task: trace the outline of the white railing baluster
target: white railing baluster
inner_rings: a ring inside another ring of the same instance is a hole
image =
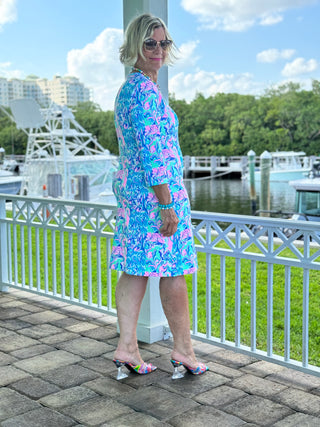
[[[57,294],[57,273],[56,268],[57,270],[56,257],[56,234],[54,230],[52,230],[51,233],[52,254],[52,261],[51,263],[52,277],[53,295],[56,296]]]
[[[74,293],[74,272],[73,253],[73,235],[70,231],[68,234],[69,252],[69,285],[70,299],[72,302],[75,298]]]
[[[9,282],[11,282],[13,281],[12,270],[11,265],[12,267],[12,235],[11,231],[12,227],[9,223],[7,228],[8,234],[7,238],[8,248],[8,252],[7,250],[8,258],[8,276]]]
[[[251,351],[255,352],[256,350],[256,316],[257,312],[256,307],[256,279],[257,275],[256,270],[256,261],[251,261],[251,323],[250,321],[251,327]]]
[[[41,262],[40,257],[40,240],[39,233],[40,235],[40,230],[41,229],[37,228],[35,230],[35,239],[36,259],[36,276],[37,290],[39,293],[41,289],[41,285],[40,266]]]
[[[13,245],[14,269],[14,283],[17,285],[19,283],[18,272],[18,255],[19,251],[18,253],[17,235],[17,225],[15,222],[13,225]],[[13,210],[13,216],[15,212]]]
[[[65,286],[66,282],[65,271],[65,249],[64,245],[65,243],[64,239],[64,235],[63,231],[60,231],[60,265],[61,273],[60,271],[61,288],[61,292],[62,298],[65,298],[66,296],[66,291]]]
[[[78,296],[79,302],[83,302],[83,286],[82,257],[82,238],[81,234],[78,234],[77,237],[77,242],[78,260],[77,264],[78,274]]]
[[[198,332],[198,289],[197,272],[195,272],[192,277],[192,328],[193,334],[197,334]]]
[[[241,260],[237,258],[236,257],[235,264],[235,343],[236,347],[240,347],[241,337]]]
[[[24,288],[26,285],[26,278],[25,271],[26,273],[25,266],[25,247],[24,230],[24,226],[22,225],[20,225],[20,242],[21,260],[21,283]]]
[[[302,332],[302,365],[307,368],[308,365],[309,355],[309,280],[310,272],[308,269],[304,269],[303,272],[303,314],[302,325],[303,323]]]
[[[291,299],[291,267],[287,266],[285,266],[285,314],[284,337],[284,360],[289,362],[290,358],[290,330],[291,310],[291,303],[290,305]]]
[[[97,258],[97,295],[98,299],[97,303],[99,308],[101,308],[102,304],[102,295],[101,272],[101,241],[100,237],[97,237],[97,246],[96,250]]]
[[[48,294],[49,292],[49,277],[48,258],[48,232],[47,228],[44,228],[43,233],[43,242],[44,270],[44,275],[45,293]]]
[[[3,221],[6,217],[6,211],[5,200],[0,200],[0,217],[2,221],[0,223],[0,291],[7,291],[8,289],[7,285],[9,277],[9,266],[8,261],[7,244],[8,246],[7,237],[8,236],[7,229],[7,224]]]
[[[207,338],[211,337],[212,331],[211,324],[212,326],[211,311],[211,281],[212,271],[211,260],[211,256],[208,252],[206,255],[206,332]],[[211,240],[211,228],[209,223],[207,223],[206,226],[206,240],[207,244],[210,244]]]
[[[91,236],[89,233],[87,236],[87,283],[88,305],[91,306],[93,301],[92,298],[92,253]]]
[[[221,342],[225,342],[226,338],[226,267],[225,262],[226,264],[226,257],[221,255],[220,260],[220,340]]]
[[[267,353],[270,357],[273,353],[273,264],[268,264],[268,268],[267,289]]]
[[[32,228],[29,226],[27,229],[27,237],[28,257],[28,266],[29,288],[32,289],[33,287],[33,263],[32,244]]]

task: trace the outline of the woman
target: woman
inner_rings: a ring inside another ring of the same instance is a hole
[[[178,141],[178,119],[174,112],[165,102],[157,85],[158,73],[163,64],[171,63],[174,56],[173,42],[163,21],[148,14],[144,14],[132,20],[127,29],[124,43],[120,49],[120,59],[122,63],[133,67],[126,81],[120,89],[115,104],[115,121],[120,150],[119,168],[113,182],[113,188],[118,204],[118,214],[110,265],[112,269],[123,271],[116,288],[116,301],[120,334],[118,345],[114,355],[114,362],[118,368],[118,379],[127,377],[122,370],[124,366],[139,374],[146,374],[154,371],[156,367],[143,361],[140,355],[137,342],[136,329],[142,300],[145,294],[148,276],[160,276],[160,295],[164,311],[174,338],[174,347],[171,355],[175,378],[182,376],[177,369],[182,365],[192,374],[201,374],[209,368],[196,360],[191,343],[187,288],[184,275],[195,272],[197,267],[191,227],[190,206],[187,194],[183,184],[183,160]]]

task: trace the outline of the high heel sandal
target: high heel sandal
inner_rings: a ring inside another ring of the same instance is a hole
[[[144,363],[139,365],[135,365],[129,362],[121,361],[123,360],[114,359],[113,361],[118,369],[117,380],[123,379],[129,376],[122,370],[124,366],[131,371],[137,374],[142,375],[148,374],[152,372],[157,369],[157,367],[151,364]]]
[[[172,379],[178,379],[184,377],[184,373],[180,372],[177,367],[183,366],[189,372],[194,375],[200,375],[204,373],[209,370],[209,367],[207,366],[203,363],[198,363],[198,365],[196,368],[192,368],[186,364],[182,362],[171,359],[171,362],[174,368],[174,373],[173,371]]]

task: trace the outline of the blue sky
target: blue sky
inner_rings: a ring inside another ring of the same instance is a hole
[[[174,66],[169,68],[169,90],[179,99],[192,100],[198,91],[208,96],[220,92],[234,92],[258,95],[264,93],[265,89],[290,81],[298,82],[306,89],[310,89],[312,79],[320,80],[320,0],[168,0],[169,17],[168,22],[169,30],[180,50],[181,59]],[[104,109],[112,109],[116,92],[123,80],[123,69],[118,59],[118,51],[122,38],[122,0],[0,0],[0,76],[24,78],[30,73],[50,79],[56,74],[77,76],[84,84],[92,89],[95,101]]]

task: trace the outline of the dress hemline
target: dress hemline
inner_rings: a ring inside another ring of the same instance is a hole
[[[109,267],[113,270],[120,271],[124,272],[129,275],[143,277],[175,277],[190,274],[192,274],[197,271],[198,267],[193,267],[189,269],[182,271],[184,272],[178,273],[169,274],[154,272],[146,272],[141,274],[133,273],[125,269],[121,268],[116,268],[115,266],[111,266]]]

